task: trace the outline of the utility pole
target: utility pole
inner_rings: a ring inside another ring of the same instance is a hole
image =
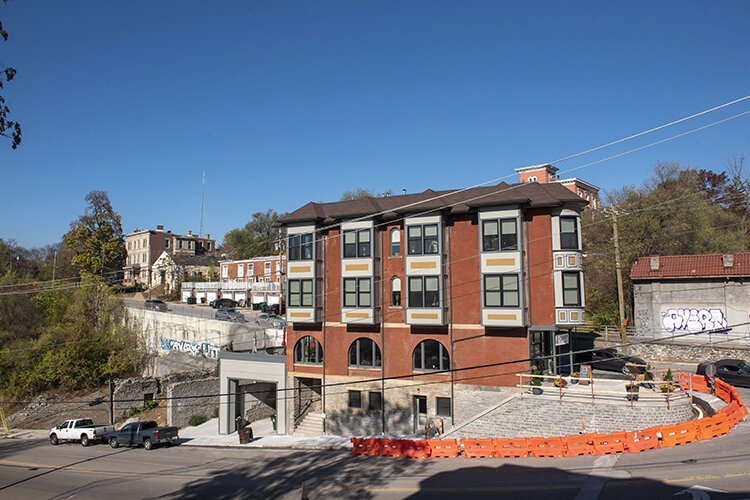
[[[609,212],[612,218],[614,246],[618,297],[619,315],[619,326],[621,341],[621,348],[626,355],[628,352],[625,328],[624,296],[623,289],[619,243],[619,237],[617,219],[617,210],[612,208]]]
[[[53,267],[52,282],[54,285],[55,280],[56,270],[56,266],[57,250],[55,250],[54,252],[53,263]]]

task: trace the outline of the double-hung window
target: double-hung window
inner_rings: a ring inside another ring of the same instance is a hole
[[[484,220],[482,224],[482,248],[485,252],[508,251],[514,251],[518,250],[518,241],[517,220],[511,219]]]
[[[311,260],[313,257],[313,233],[307,233],[305,234],[295,234],[289,236],[288,247],[288,256],[289,260]]]
[[[484,275],[484,307],[519,307],[519,280],[517,274],[504,274],[500,275]]]
[[[371,233],[370,229],[360,229],[358,230],[347,230],[343,232],[343,237],[344,243],[343,254],[344,258],[363,258],[371,256]]]
[[[560,248],[564,250],[579,250],[577,221],[577,217],[560,217]]]
[[[413,308],[429,308],[440,307],[440,300],[439,277],[435,276],[421,276],[417,277],[409,277],[408,286],[408,296],[409,300],[408,307]]]
[[[343,305],[345,307],[354,307],[367,308],[371,307],[371,278],[344,278],[343,281],[344,294]]]
[[[295,279],[293,280],[289,280],[288,299],[289,307],[313,307],[313,288],[311,279]]]
[[[408,255],[433,255],[439,253],[438,224],[427,224],[425,225],[411,225],[407,226]]]
[[[581,306],[580,272],[563,272],[562,275],[563,299],[563,306]]]

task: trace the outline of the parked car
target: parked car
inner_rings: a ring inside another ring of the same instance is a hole
[[[286,325],[286,321],[283,317],[273,314],[265,313],[261,313],[256,319],[258,323],[262,326],[271,326],[275,328],[282,328]]]
[[[750,388],[750,365],[743,360],[737,359],[723,359],[713,363],[716,367],[716,377],[731,385]],[[698,365],[696,372],[699,375],[705,375],[707,366],[711,362],[703,362]]]
[[[144,303],[144,309],[149,310],[154,310],[163,312],[167,312],[167,304],[161,300],[155,299],[147,299]]]
[[[160,444],[171,445],[178,437],[178,431],[177,427],[159,427],[155,421],[143,421],[141,422],[133,422],[125,425],[118,431],[113,431],[108,434],[108,440],[111,447],[116,449],[120,446],[143,446],[146,450],[150,450],[154,447]]]
[[[107,442],[108,433],[114,431],[114,426],[108,425],[95,425],[91,419],[72,419],[66,421],[50,430],[49,434],[49,438],[52,445],[56,445],[63,441],[80,441],[83,446],[87,446],[93,442],[99,441],[103,443]]]
[[[228,308],[218,309],[215,313],[215,319],[219,320],[239,322],[245,322],[244,316],[239,312],[234,309]]]
[[[600,370],[616,372],[620,372],[625,374],[632,373],[640,374],[645,372],[647,363],[642,359],[634,356],[629,356],[619,352],[612,348],[595,350],[591,354],[591,361],[594,370]]]
[[[222,308],[233,308],[238,306],[238,302],[228,298],[219,298],[209,302],[210,307],[215,309]]]

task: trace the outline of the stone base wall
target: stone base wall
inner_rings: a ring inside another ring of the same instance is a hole
[[[250,423],[269,418],[276,415],[276,385],[272,383],[262,383],[258,382],[247,386],[241,386],[240,390],[244,392],[244,418]]]
[[[345,384],[328,390],[325,401],[326,425],[326,433],[349,436],[368,435],[380,435],[383,431],[383,415],[381,411],[369,410],[369,392],[382,393],[383,388],[380,381],[361,383],[354,382],[374,377],[339,377],[327,376],[326,384],[339,383]],[[414,424],[413,395],[427,396],[427,418],[439,424],[441,420],[446,430],[452,427],[451,416],[437,416],[437,397],[451,398],[451,384],[443,382],[426,384],[407,380],[393,380],[385,382],[385,392],[383,397],[385,416],[385,434],[406,435],[415,433]],[[467,420],[505,399],[512,392],[511,388],[502,388],[455,384],[453,392],[453,408],[456,424]],[[348,390],[361,391],[361,409],[348,408]]]
[[[693,410],[688,401],[683,402],[668,409],[666,406],[639,406],[603,404],[592,404],[588,402],[562,402],[531,395],[516,398],[455,432],[451,437],[470,437],[475,438],[498,437],[553,437],[578,434],[582,432],[607,433],[622,431],[634,431],[654,426],[675,424],[691,420],[694,416]]]
[[[197,415],[211,418],[219,404],[219,395],[220,390],[218,377],[173,383],[167,386],[166,394],[168,398],[167,405],[167,417],[168,425],[180,427],[186,426],[192,416]]]
[[[647,360],[662,361],[700,362],[709,360],[714,361],[725,358],[746,359],[750,356],[750,346],[734,345],[723,343],[712,345],[704,343],[697,345],[686,342],[658,340],[654,338],[654,342],[637,344],[628,346],[628,351],[630,355],[641,357]],[[595,347],[616,347],[620,345],[620,340],[605,340],[600,338],[595,340]],[[637,337],[628,337],[628,341],[645,341],[649,338]],[[718,342],[721,338],[713,339]]]

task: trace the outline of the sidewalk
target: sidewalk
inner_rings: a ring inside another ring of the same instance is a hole
[[[263,434],[259,437],[255,437],[250,443],[240,444],[237,432],[227,435],[218,433],[218,418],[214,418],[199,426],[181,429],[179,434],[182,446],[230,447],[252,449],[283,449],[306,450],[346,450],[351,449],[351,443],[348,437],[323,435],[311,437],[280,435],[273,434],[271,429],[265,429],[269,425],[264,422],[251,425],[256,436]]]

